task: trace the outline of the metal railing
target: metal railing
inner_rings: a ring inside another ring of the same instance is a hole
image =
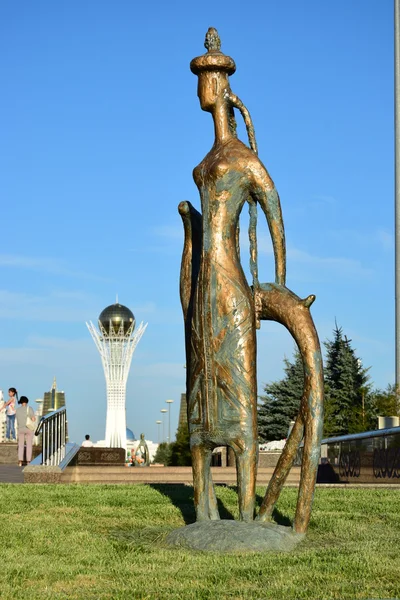
[[[400,427],[395,427],[388,428],[363,432],[354,434],[350,434],[328,438],[321,439],[321,445],[348,442],[364,440],[370,438],[386,437],[393,435],[400,435]]]
[[[361,447],[369,443],[371,447],[388,449],[388,439],[398,439],[395,445],[400,447],[400,426],[389,428],[374,430],[353,434],[349,434],[321,439],[321,463],[329,462],[333,464],[340,461],[340,457],[344,447],[349,448]],[[303,442],[301,442],[298,449],[294,463],[295,466],[301,466],[303,450]],[[336,455],[333,457],[334,451]]]
[[[42,444],[41,464],[45,466],[57,466],[65,459],[67,440],[67,427],[66,408],[62,407],[42,417],[35,432],[35,436],[42,435]]]

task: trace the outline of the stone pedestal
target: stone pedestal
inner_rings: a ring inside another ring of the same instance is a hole
[[[87,447],[82,447],[71,461],[70,466],[113,466],[117,465],[122,466],[125,464],[125,458],[126,454],[123,448],[88,447]]]
[[[286,527],[273,523],[262,523],[257,521],[247,522],[242,522],[231,520],[213,520],[194,523],[185,527],[174,530],[167,536],[166,541],[168,545],[202,551],[207,551],[221,553],[244,552],[291,552],[296,545],[304,539],[304,535],[295,533],[290,527]]]

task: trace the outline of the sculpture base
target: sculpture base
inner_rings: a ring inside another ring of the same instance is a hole
[[[125,463],[126,453],[123,448],[117,448],[99,447],[96,446],[92,447],[82,447],[71,461],[69,466],[114,466],[118,465],[123,466]]]
[[[166,541],[167,545],[182,547],[202,551],[208,551],[221,553],[232,552],[265,552],[269,551],[280,552],[291,552],[297,544],[304,539],[304,534],[296,534],[291,528],[271,523],[262,523],[257,521],[249,522],[243,522],[231,520],[216,520],[212,521],[197,522],[182,528],[177,529],[168,534]]]

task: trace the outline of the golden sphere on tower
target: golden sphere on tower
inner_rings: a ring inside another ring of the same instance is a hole
[[[134,315],[130,309],[118,303],[116,303],[105,308],[101,313],[99,317],[99,321],[107,334],[113,333],[117,335],[120,330],[122,324],[123,326],[123,334],[126,335],[131,328],[131,332],[133,332],[135,325],[135,319]]]

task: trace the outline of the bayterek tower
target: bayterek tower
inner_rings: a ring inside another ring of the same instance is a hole
[[[133,353],[147,326],[141,323],[135,332],[135,318],[131,310],[117,302],[105,308],[101,313],[98,320],[99,331],[91,322],[86,323],[101,356],[106,381],[107,393],[107,408],[105,441],[107,447],[113,447],[126,448],[126,386]]]

